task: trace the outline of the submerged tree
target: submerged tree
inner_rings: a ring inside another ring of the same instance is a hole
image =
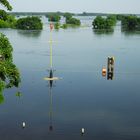
[[[20,75],[18,70],[14,64],[13,63],[12,53],[13,49],[7,37],[4,35],[0,33],[0,80],[4,81],[6,85],[6,87],[10,87],[14,86],[18,87],[18,85],[20,81]]]
[[[140,18],[134,15],[130,15],[128,16],[124,16],[121,21],[123,31],[124,30],[140,30]]]
[[[29,30],[42,30],[43,26],[43,25],[40,18],[38,17],[27,17],[25,18],[21,18],[17,20],[17,22],[16,26],[18,29]]]
[[[13,49],[7,37],[4,35],[0,33],[0,103],[2,103],[4,99],[3,94],[2,95],[4,88],[9,88],[14,87],[12,86],[18,87],[21,80],[20,79],[20,75],[19,71],[16,66],[13,62],[12,53]]]
[[[94,29],[108,29],[106,30],[110,29],[114,28],[113,27],[116,23],[116,16],[111,15],[106,18],[100,17],[102,16],[97,16],[94,20],[92,24]]]
[[[80,24],[81,26],[81,23],[79,19],[73,18],[68,18],[70,19],[66,19],[66,24],[75,25],[79,26]]]

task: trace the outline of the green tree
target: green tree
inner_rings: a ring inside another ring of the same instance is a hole
[[[15,17],[9,14],[5,11],[4,10],[0,10],[0,28],[15,28],[16,21]],[[7,8],[7,10],[12,10],[12,8],[8,1],[6,0],[0,0],[0,4],[1,4]]]
[[[100,17],[102,16],[97,16],[94,20],[92,24],[94,29],[112,29],[112,27],[116,24],[116,20],[117,21],[115,16],[111,15],[106,18]]]
[[[12,9],[12,7],[7,0],[0,0],[0,4],[6,7],[7,9],[7,10],[11,11]]]
[[[81,23],[79,19],[73,18],[69,18],[71,19],[66,19],[66,24],[77,25],[78,27]]]
[[[26,30],[42,30],[43,26],[43,23],[42,23],[40,18],[38,17],[25,17],[27,18],[22,18],[18,19],[16,24],[16,28]]]
[[[63,16],[67,19],[65,20],[70,20],[68,19],[72,18],[73,14],[66,12],[66,14],[65,12]]]
[[[6,21],[8,19],[8,15],[7,12],[3,11],[5,10],[0,10],[0,19]]]
[[[7,37],[1,33],[0,34],[0,103],[3,103],[4,101],[4,97],[2,93],[3,93],[4,88],[7,88],[15,86],[18,87],[18,86],[20,82],[20,74],[17,68],[13,63],[12,53],[13,49]],[[7,27],[9,23],[8,24],[8,19],[10,23],[11,22],[13,21],[13,17],[12,17],[5,12],[4,10],[0,10],[0,27],[2,22],[4,27],[7,23]],[[0,0],[0,3],[6,7],[7,9],[8,10],[12,10],[12,8],[8,1],[6,0]]]
[[[121,19],[122,28],[128,30],[140,30],[140,18],[133,15],[128,15],[130,16],[124,16],[122,20]]]

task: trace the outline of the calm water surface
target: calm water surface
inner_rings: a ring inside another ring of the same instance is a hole
[[[19,88],[5,89],[3,94],[4,96],[4,103],[0,105],[0,136],[2,140],[47,140],[45,139],[54,140],[92,140],[140,140],[140,67],[139,63],[140,59],[140,34],[136,33],[122,33],[118,24],[115,29],[114,33],[109,34],[105,34],[94,33],[91,26],[72,29],[70,28],[65,30],[53,31],[53,40],[55,41],[53,45],[53,66],[56,70],[54,74],[62,79],[55,82],[51,92],[47,82],[42,79],[48,75],[49,63],[49,37],[50,33],[48,24],[46,19],[43,17],[44,25],[44,30],[40,32],[30,32],[18,30],[6,29],[0,29],[0,32],[4,33],[9,38],[14,50],[13,54],[14,62],[20,70],[22,82]],[[106,66],[108,56],[115,56],[115,67],[114,80],[106,80],[101,74],[101,70],[103,66]],[[92,23],[92,18],[88,17],[88,19],[82,18],[82,23],[88,25]],[[85,129],[85,135],[81,137],[80,130],[83,126]],[[18,90],[23,94],[19,99],[15,94]],[[22,121],[26,122],[26,128],[22,130]]]

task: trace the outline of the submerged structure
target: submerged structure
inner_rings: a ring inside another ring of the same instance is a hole
[[[50,38],[49,42],[50,46],[49,44],[50,48],[50,67],[48,71],[49,72],[49,76],[44,78],[44,80],[50,81],[49,82],[51,87],[53,83],[53,81],[60,79],[58,77],[54,77],[54,72],[55,70],[53,68],[53,60],[52,55],[53,57],[52,53],[53,49],[52,48],[53,43],[52,36],[52,32],[54,28],[54,27],[53,23],[50,23]]]
[[[108,57],[107,68],[107,80],[113,80],[114,74],[114,57]]]

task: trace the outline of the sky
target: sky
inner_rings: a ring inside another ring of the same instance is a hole
[[[79,13],[84,12],[103,13],[127,13],[136,14],[140,14],[140,0],[9,0],[10,3],[13,7],[13,11],[16,12],[58,12],[56,11],[68,12]],[[3,7],[1,6],[0,6],[1,9]]]

